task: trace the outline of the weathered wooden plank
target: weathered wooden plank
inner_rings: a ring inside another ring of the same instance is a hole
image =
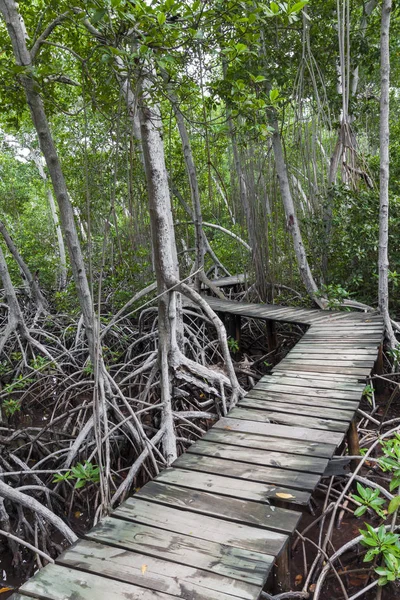
[[[279,452],[275,451],[250,448],[228,444],[211,442],[202,439],[197,441],[188,448],[187,452],[175,461],[174,465],[181,466],[178,462],[189,454],[199,455],[226,459],[230,461],[238,461],[244,463],[248,462],[252,465],[259,465],[277,467],[280,469],[288,469],[318,474],[323,473],[327,465],[327,460],[322,458],[301,454],[292,454],[281,451]],[[254,481],[261,481],[257,477],[261,474],[257,471],[250,473],[250,478],[255,477]],[[230,476],[229,469],[223,472],[224,475]],[[223,467],[223,464],[218,465]],[[266,481],[266,479],[260,479]]]
[[[243,433],[239,431],[229,431],[212,427],[202,439],[207,441],[224,444],[228,444],[257,449],[266,450],[274,450],[288,453],[312,456],[330,459],[335,451],[335,445],[318,442],[311,442],[273,437],[271,436],[248,433]]]
[[[249,421],[227,417],[223,417],[213,426],[217,428],[223,429],[240,431],[246,433],[252,433],[262,435],[266,435],[280,438],[284,438],[304,440],[314,442],[321,442],[329,444],[339,445],[345,436],[341,433],[326,431],[321,431],[316,429],[310,428],[263,423],[249,420]]]
[[[123,502],[112,514],[113,517],[144,524],[193,537],[202,539],[237,548],[275,556],[280,553],[288,538],[285,534],[218,518],[211,517],[165,505],[160,505],[153,502],[141,499],[136,495]],[[196,527],[192,526],[195,522]]]
[[[278,404],[282,403],[287,404],[305,405],[311,407],[326,407],[328,403],[330,408],[334,408],[346,410],[356,410],[359,405],[359,401],[343,399],[331,398],[329,395],[325,397],[314,397],[301,395],[300,393],[286,394],[279,392],[268,391],[255,388],[247,393],[244,399],[253,399],[270,401]],[[301,406],[298,410],[302,410]]]
[[[198,567],[191,567],[181,564],[130,551],[124,547],[115,547],[88,540],[82,540],[63,553],[57,560],[58,564],[100,575],[111,580],[108,585],[113,586],[113,580],[134,584],[155,591],[164,592],[180,598],[190,600],[194,597],[199,600],[230,600],[236,598],[252,600],[256,597],[257,591],[263,584],[265,580],[265,575],[260,568],[253,573],[243,573],[243,579],[239,578],[240,568],[236,579],[216,574],[210,571],[204,571]],[[265,557],[265,570],[267,574],[270,569],[273,557]],[[119,526],[122,521],[117,521]]]
[[[242,463],[209,457],[199,457],[195,455],[187,455],[182,463],[175,468],[163,470],[156,479],[157,482],[208,492],[230,497],[269,503],[274,500],[279,500],[279,494],[285,494],[288,498],[288,502],[299,505],[307,505],[310,499],[310,493],[303,491],[305,488],[304,483],[307,479],[304,473],[285,471],[281,469],[274,469],[256,466],[252,469],[247,463]],[[278,470],[283,484],[275,484],[273,480],[277,477]],[[226,469],[226,475],[220,475],[222,467]],[[296,485],[291,485],[292,481],[297,481]],[[243,487],[243,480],[247,482]],[[230,464],[220,465],[225,462]]]
[[[85,535],[86,539],[149,556],[199,569],[223,576],[246,581],[254,581],[253,573],[258,581],[262,575],[263,569],[268,568],[268,556],[255,552],[241,549],[176,533],[155,527],[127,521],[111,517],[107,517]],[[196,529],[196,524],[194,520],[192,526]]]
[[[328,376],[316,378],[311,375],[303,374],[299,374],[296,378],[289,374],[288,375],[280,374],[274,374],[263,376],[256,386],[270,384],[280,384],[284,382],[286,385],[291,384],[304,387],[331,389],[334,385],[335,390],[358,393],[364,389],[363,385],[359,383],[344,381],[335,381],[335,379]]]
[[[333,357],[319,358],[303,356],[287,355],[278,365],[282,365],[283,363],[288,364],[319,366],[348,367],[353,367],[366,368],[371,370],[376,359],[363,360],[352,358],[337,359]]]
[[[341,432],[346,433],[349,423],[328,419],[318,418],[300,415],[294,410],[292,414],[285,413],[271,410],[265,410],[247,409],[236,407],[229,414],[230,417],[238,419],[251,420],[262,422],[267,422],[288,425],[301,426],[323,430]]]
[[[299,403],[291,403],[275,402],[264,399],[256,399],[245,396],[238,404],[239,407],[282,412],[293,414],[293,412],[301,412],[302,415],[306,415],[314,417],[328,418],[330,419],[349,422],[354,415],[355,410],[342,410],[335,408],[317,407]]]
[[[360,400],[362,393],[362,389],[358,392],[339,390],[335,390],[333,383],[331,388],[317,387],[309,387],[297,386],[296,383],[288,384],[273,383],[265,384],[263,382],[259,382],[253,389],[252,391],[261,391],[290,394],[300,394],[303,396],[307,396],[316,398],[321,397],[326,399],[330,398],[345,399],[356,401]],[[364,389],[365,385],[361,387]]]
[[[319,348],[315,348],[311,347],[306,349],[296,346],[285,356],[285,358],[292,357],[300,357],[315,360],[318,356],[318,359],[337,360],[359,360],[366,361],[375,360],[377,353],[375,349],[371,350],[355,350],[347,351],[344,349],[341,351],[331,351]]]
[[[305,471],[285,469],[277,463],[274,467],[269,466],[251,465],[246,462],[238,461],[206,455],[185,454],[180,456],[178,469],[197,471],[192,477],[198,476],[198,481],[209,482],[209,492],[220,494],[226,494],[236,488],[243,487],[243,483],[237,480],[242,479],[248,480],[249,486],[237,492],[236,497],[246,499],[264,501],[268,498],[275,497],[276,493],[285,492],[276,488],[284,486],[301,490],[311,490],[317,485],[320,475],[325,471],[320,469],[318,473]],[[173,480],[179,485],[183,478],[182,474],[179,479],[174,479],[173,470],[164,470],[156,480],[170,483],[167,479]],[[256,485],[250,487],[251,482],[261,482],[269,484],[270,488]],[[200,477],[199,472],[213,474],[209,479]],[[226,492],[220,492],[211,486],[218,486]],[[164,478],[164,473],[172,476]],[[303,500],[302,496],[298,496],[298,500]],[[220,475],[221,471],[225,475]]]
[[[270,376],[272,378],[279,378],[290,377],[296,380],[303,381],[301,380],[313,378],[316,386],[318,381],[323,381],[334,387],[337,383],[342,383],[354,385],[358,387],[362,391],[365,386],[360,380],[358,376],[341,374],[335,373],[336,374],[316,373],[304,373],[288,370],[284,373],[276,373],[272,372]],[[262,379],[266,379],[265,375]]]
[[[323,393],[331,392],[334,393],[342,392],[355,399],[363,392],[365,386],[361,383],[356,383],[338,380],[312,377],[312,375],[308,376],[304,372],[305,377],[295,377],[290,373],[275,373],[260,380],[255,387],[258,389],[266,389],[271,388],[275,390],[277,386],[296,387],[302,395],[310,390],[316,392],[323,390]]]
[[[138,492],[138,496],[157,503],[170,505],[207,515],[238,522],[284,533],[292,533],[300,518],[301,514],[292,510],[288,510],[278,507],[271,507],[266,504],[197,491],[190,491],[181,487],[158,483],[152,480]]]
[[[109,582],[102,576],[75,570],[61,565],[49,564],[38,572],[22,586],[21,592],[45,600],[119,600],[123,599],[130,600],[172,600],[174,596],[161,592],[145,589],[138,586],[118,581]]]
[[[299,365],[289,364],[290,368],[293,370],[297,370],[305,372],[316,371],[328,373],[335,373],[337,372],[345,374],[358,375],[361,377],[366,378],[370,374],[371,370],[370,368],[345,367],[325,366],[319,366],[319,367],[308,365]],[[286,371],[285,370],[286,367],[279,364],[277,367],[274,367],[274,372]]]

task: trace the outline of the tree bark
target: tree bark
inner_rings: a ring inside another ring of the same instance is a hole
[[[31,56],[26,44],[25,31],[22,18],[18,11],[16,2],[12,0],[0,0],[0,11],[4,18],[11,41],[17,65],[25,68],[24,73],[20,75],[20,80],[24,89],[27,101],[38,137],[41,150],[45,158],[60,212],[61,223],[64,231],[76,287],[82,313],[92,361],[95,365],[95,324],[93,306],[82,253],[75,224],[72,206],[70,201],[66,184],[45,111],[42,99],[37,91],[35,82],[31,75],[32,63]]]
[[[271,123],[274,130],[272,137],[272,143],[277,174],[287,222],[287,226],[292,236],[296,258],[301,279],[309,295],[320,308],[325,308],[325,301],[318,295],[318,289],[311,272],[306,254],[290,188],[286,163],[284,157],[278,123],[275,113],[271,118]]]
[[[184,117],[179,107],[179,102],[177,97],[171,86],[167,81],[168,75],[163,72],[163,77],[166,82],[168,93],[168,97],[172,106],[177,124],[181,140],[185,165],[187,173],[191,195],[194,219],[195,233],[195,245],[196,249],[195,262],[195,287],[199,293],[204,270],[204,255],[205,255],[203,230],[202,223],[202,212],[200,198],[200,193],[196,169],[189,137],[186,126]]]
[[[383,316],[387,335],[391,348],[395,348],[397,344],[390,319],[389,310],[388,271],[389,267],[388,250],[389,206],[389,105],[390,83],[390,48],[389,44],[390,38],[390,25],[392,6],[392,0],[383,0],[382,5],[381,30],[381,87],[380,110],[380,205],[379,228],[379,256],[378,260],[379,276],[379,309]]]
[[[14,243],[3,222],[0,221],[0,232],[9,250],[20,269],[23,278],[24,278],[28,285],[31,297],[35,303],[39,312],[41,312],[45,310],[47,306],[47,301],[40,289],[37,279],[31,272],[28,266],[23,259]]]
[[[49,186],[47,177],[40,159],[40,153],[36,152],[32,149],[31,154],[32,159],[36,166],[45,186],[47,196],[51,214],[55,229],[57,238],[60,263],[59,266],[58,289],[62,290],[66,287],[67,279],[67,267],[66,254],[63,236],[57,212],[56,205],[52,191]]]
[[[165,430],[163,442],[167,463],[171,464],[177,456],[176,441],[172,405],[172,395],[174,376],[174,368],[179,362],[178,330],[180,326],[178,319],[177,303],[179,294],[169,290],[179,279],[179,271],[167,174],[162,136],[162,124],[160,110],[150,97],[148,79],[142,82],[142,95],[139,108],[144,163],[148,192],[155,273],[157,281],[158,293],[159,364],[161,376],[162,426]]]

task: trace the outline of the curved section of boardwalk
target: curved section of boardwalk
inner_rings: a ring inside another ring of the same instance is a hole
[[[383,336],[383,322],[379,315],[333,312],[238,303],[207,297],[213,309],[219,312],[266,320],[299,323],[310,326],[303,338],[274,369],[272,374],[263,377],[226,417],[222,418],[169,469],[165,470],[59,557],[55,565],[48,565],[11,597],[15,600],[81,600],[160,599],[182,598],[190,600],[257,600],[276,558],[285,547],[301,516],[301,507],[306,506],[337,446],[341,443],[358,407],[367,377],[373,368]]]

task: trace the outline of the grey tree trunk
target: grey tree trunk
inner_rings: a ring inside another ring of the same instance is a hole
[[[39,312],[44,311],[47,307],[47,301],[40,289],[36,276],[32,275],[30,269],[21,256],[3,222],[0,221],[0,232],[9,250],[20,269],[22,276],[25,280],[27,282],[31,297],[35,303]]]
[[[179,107],[179,102],[177,97],[171,86],[167,83],[168,96],[172,106],[176,120],[181,140],[186,170],[188,177],[191,194],[195,232],[195,245],[196,249],[195,266],[196,275],[195,276],[195,288],[200,291],[201,282],[204,271],[204,257],[205,253],[204,242],[204,237],[202,223],[202,213],[199,187],[196,169],[188,132],[186,126],[184,117]],[[163,74],[164,80],[167,80],[167,75]]]
[[[25,37],[25,28],[15,0],[0,0],[0,11],[4,18],[11,41],[17,65],[25,67],[24,73],[19,76],[24,90],[35,128],[37,132],[40,146],[46,162],[59,208],[61,221],[69,253],[74,279],[82,313],[92,361],[95,363],[95,324],[93,306],[82,253],[75,224],[72,206],[69,198],[66,184],[41,97],[36,89],[36,85],[30,74],[32,66],[31,56],[27,47]]]
[[[271,124],[274,130],[272,137],[272,144],[274,155],[277,174],[287,222],[287,226],[292,236],[296,258],[301,279],[309,295],[317,305],[324,309],[326,303],[318,294],[318,289],[311,272],[306,254],[290,188],[286,164],[284,157],[278,123],[275,113],[271,118]]]
[[[148,79],[142,83],[142,95],[139,109],[144,165],[148,191],[154,263],[159,297],[158,304],[159,362],[161,377],[162,425],[165,429],[163,442],[167,463],[171,464],[177,456],[176,441],[172,404],[172,393],[175,369],[179,363],[178,331],[179,327],[177,305],[179,293],[168,290],[179,281],[179,271],[167,174],[162,136],[162,126],[160,110],[153,102],[148,91]]]
[[[388,340],[391,348],[396,348],[397,342],[393,330],[389,314],[388,267],[389,269],[388,250],[389,204],[389,105],[390,83],[390,49],[389,45],[390,37],[390,25],[392,6],[392,0],[383,0],[382,5],[381,30],[381,87],[380,110],[380,205],[379,228],[379,256],[378,260],[379,276],[379,309],[383,316]]]
[[[66,254],[63,236],[57,212],[56,205],[53,194],[48,182],[47,176],[43,167],[40,154],[32,150],[31,152],[31,156],[45,185],[50,210],[56,233],[58,246],[60,264],[59,265],[58,287],[60,291],[66,287],[67,279],[67,267]]]

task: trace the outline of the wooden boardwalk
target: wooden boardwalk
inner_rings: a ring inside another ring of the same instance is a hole
[[[263,377],[226,417],[219,419],[203,438],[192,445],[175,463],[146,485],[59,557],[54,565],[47,565],[12,596],[12,600],[115,600],[119,599],[257,600],[272,567],[277,560],[283,564],[284,551],[312,494],[337,446],[342,442],[358,407],[367,377],[373,369],[383,337],[383,322],[379,315],[301,309],[238,303],[208,297],[208,301],[215,311],[235,315],[237,327],[239,317],[298,323],[310,326],[301,340],[273,370],[272,374]]]

